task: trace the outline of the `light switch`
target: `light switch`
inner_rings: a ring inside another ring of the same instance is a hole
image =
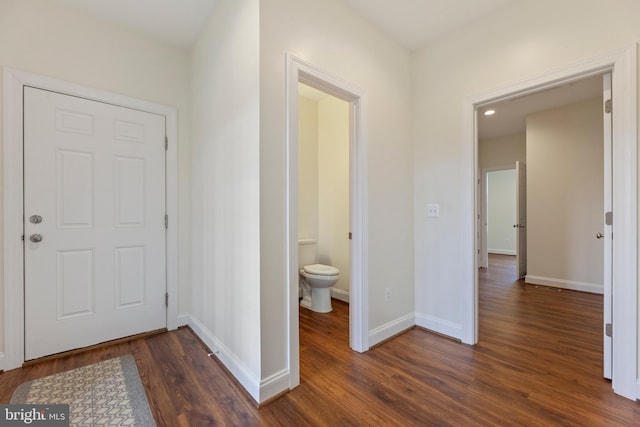
[[[440,217],[440,205],[438,204],[428,204],[427,207],[427,216],[431,218],[436,218]]]

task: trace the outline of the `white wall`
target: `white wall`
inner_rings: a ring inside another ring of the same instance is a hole
[[[350,230],[349,209],[349,103],[330,96],[318,101],[318,159],[319,181],[319,208],[318,261],[323,264],[334,266],[340,270],[340,277],[332,289],[332,294],[341,289],[340,295],[346,298],[350,289],[350,267],[349,250],[350,246],[348,236]]]
[[[595,233],[603,231],[604,189],[603,115],[601,97],[591,100],[533,114],[527,118],[527,282],[538,283],[542,280],[564,287],[563,282],[568,281],[592,291],[603,292],[603,270],[604,242],[595,238]]]
[[[508,255],[516,255],[516,229],[512,226],[517,223],[516,214],[516,172],[513,168],[509,170],[494,171],[487,173],[487,213],[487,244],[489,253]]]
[[[478,145],[479,155],[479,166],[481,170],[489,168],[502,167],[515,164],[516,160],[526,164],[526,132],[516,134],[503,136],[495,138],[480,140]]]
[[[510,3],[487,16],[436,40],[413,55],[414,123],[415,155],[414,159],[415,249],[416,311],[430,317],[432,327],[453,335],[460,332],[463,319],[463,279],[458,262],[463,243],[462,226],[462,169],[461,140],[463,99],[496,87],[519,81],[616,49],[627,47],[640,40],[640,28],[637,18],[640,14],[640,2],[628,0],[522,0]],[[425,204],[434,202],[441,203],[441,219],[430,222],[424,215]],[[607,31],[593,31],[604,26]]]
[[[191,53],[192,145],[192,264],[191,315],[199,334],[212,349],[220,351],[219,358],[256,399],[261,373],[260,321],[260,234],[259,94],[259,0],[221,0]]]
[[[190,192],[189,179],[189,118],[188,53],[166,46],[86,15],[43,0],[0,0],[0,66],[18,69],[66,81],[175,107],[178,108],[179,170],[179,310],[183,312],[189,310],[189,209]],[[2,304],[0,304],[0,353],[4,347]],[[0,110],[2,107],[2,89],[0,85]]]
[[[318,239],[318,221],[319,207],[318,184],[319,179],[318,166],[318,102],[313,100],[300,96],[298,108],[299,131],[298,142],[298,185],[298,239]]]
[[[261,221],[261,306],[265,308],[262,312],[262,378],[267,378],[287,368],[288,342],[286,317],[288,298],[286,286],[286,183],[285,54],[289,52],[353,83],[366,91],[366,113],[364,128],[366,134],[368,177],[368,251],[369,329],[381,327],[413,313],[413,194],[411,124],[411,55],[338,0],[317,1],[309,0],[262,0],[260,5],[261,127],[260,179]],[[384,287],[393,287],[393,299],[388,304],[384,302]]]

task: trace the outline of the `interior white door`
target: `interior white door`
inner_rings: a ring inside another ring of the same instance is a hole
[[[603,280],[604,292],[604,311],[603,315],[604,319],[603,331],[604,357],[604,377],[608,379],[612,379],[612,338],[607,330],[607,325],[612,325],[612,284],[613,238],[612,219],[607,220],[607,213],[612,211],[612,182],[612,113],[605,107],[603,110],[604,118],[603,122],[604,133],[603,137],[604,145],[604,231],[596,236],[604,240],[604,276]],[[603,75],[603,99],[606,101],[612,99],[611,82],[611,73]]]
[[[517,161],[516,164],[516,213],[517,223],[513,226],[517,228],[516,237],[516,259],[517,277],[521,278],[525,276],[527,271],[527,245],[526,212],[527,208],[526,201],[526,167],[525,163]]]
[[[26,360],[166,327],[165,212],[165,117],[157,115],[38,89],[26,87],[24,93],[24,144],[25,356]]]

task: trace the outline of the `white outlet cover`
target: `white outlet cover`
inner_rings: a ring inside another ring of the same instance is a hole
[[[431,218],[436,218],[440,217],[440,205],[438,204],[428,204],[427,207],[427,216]]]

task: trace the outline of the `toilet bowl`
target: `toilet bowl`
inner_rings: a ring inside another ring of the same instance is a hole
[[[299,269],[300,279],[300,285],[308,291],[300,303],[303,306],[317,312],[324,313],[332,312],[330,292],[330,288],[336,283],[340,276],[339,270],[334,267],[321,264],[312,264]]]

